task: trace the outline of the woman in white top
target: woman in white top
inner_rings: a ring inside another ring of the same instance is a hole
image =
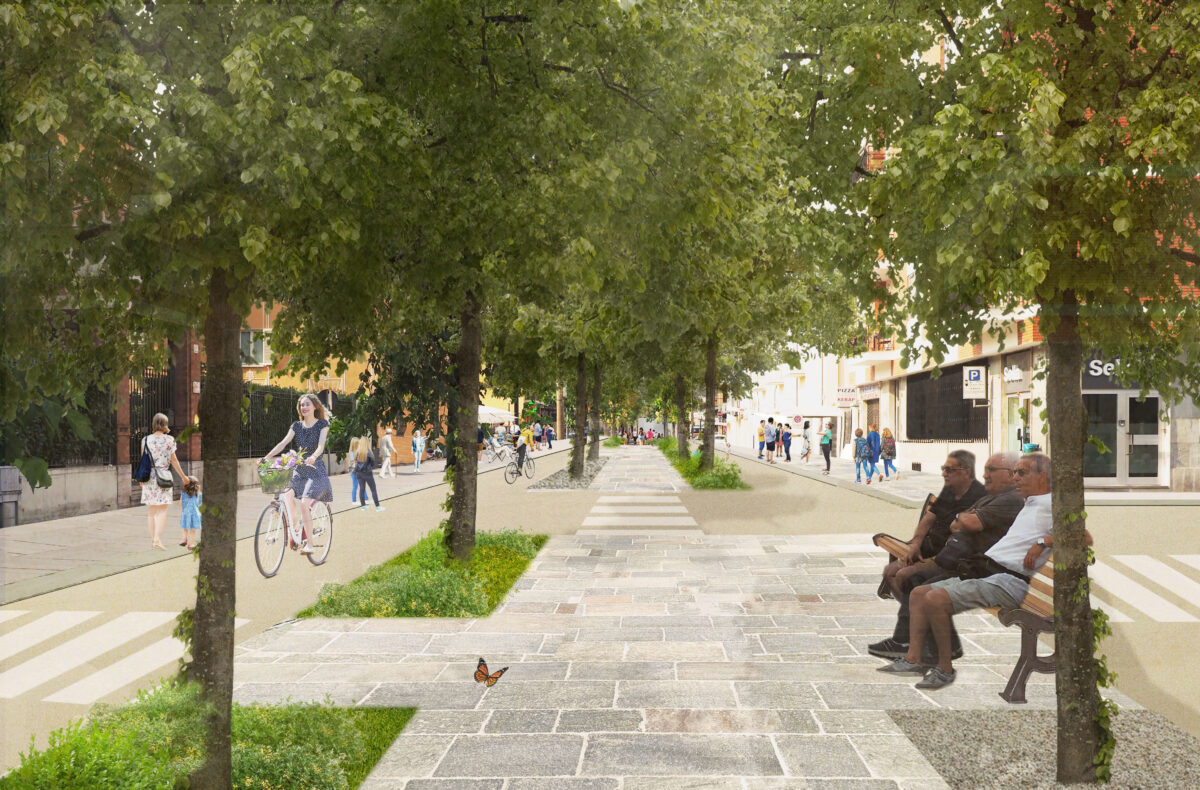
[[[175,453],[177,445],[176,441],[169,433],[168,417],[159,412],[152,419],[152,433],[143,440],[144,449],[150,453],[153,465],[156,469],[166,471],[172,467],[186,485],[191,479],[183,473]],[[161,542],[161,536],[165,525],[167,509],[173,500],[173,489],[160,487],[156,480],[156,475],[152,473],[150,479],[142,484],[141,503],[147,505],[149,526],[153,548],[162,549],[166,548]]]
[[[414,458],[414,472],[419,472],[421,460],[426,446],[426,440],[421,429],[416,429],[413,434],[412,443],[412,450]]]

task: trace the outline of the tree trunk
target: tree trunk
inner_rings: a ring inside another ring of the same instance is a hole
[[[685,381],[681,374],[675,374],[675,396],[677,449],[679,458],[685,459],[689,456],[687,414],[686,410],[687,402]]]
[[[238,284],[228,282],[229,273],[219,268],[211,274],[209,286],[209,308],[204,327],[207,373],[199,406],[204,466],[204,531],[199,550],[199,565],[189,678],[198,682],[212,711],[206,722],[204,763],[191,775],[191,787],[223,790],[231,788],[231,713],[233,682],[234,620],[236,609],[236,521],[238,490],[237,461],[241,419],[242,375],[240,352],[241,317],[235,314],[229,299]]]
[[[573,441],[569,475],[572,479],[579,480],[583,477],[585,462],[585,434],[588,406],[588,402],[586,383],[586,367],[584,354],[579,353],[576,360],[575,413],[575,435]]]
[[[715,426],[716,412],[715,400],[717,392],[717,352],[718,340],[714,332],[708,336],[706,347],[705,394],[705,423],[702,444],[700,469],[705,470],[712,470],[714,463]]]
[[[598,461],[600,456],[600,416],[599,411],[601,399],[601,389],[600,366],[596,362],[592,367],[592,395],[589,405],[591,435],[588,450],[588,460]]]
[[[469,558],[475,543],[475,526],[477,501],[478,461],[475,447],[478,424],[482,337],[480,306],[474,293],[468,290],[460,316],[460,339],[456,362],[457,398],[453,446],[447,445],[447,452],[453,452],[453,489],[448,538],[452,556],[465,561]]]
[[[1081,392],[1082,344],[1078,330],[1077,305],[1073,292],[1065,295],[1060,321],[1048,338],[1049,361],[1047,385],[1048,418],[1053,456],[1051,466],[1055,579],[1054,589],[1057,709],[1058,713],[1057,780],[1063,783],[1096,782],[1094,760],[1099,750],[1100,728],[1097,722],[1099,695],[1094,654],[1092,614],[1088,596],[1087,560],[1082,463],[1087,422]]]

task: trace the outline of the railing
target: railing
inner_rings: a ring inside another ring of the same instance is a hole
[[[174,398],[175,375],[173,366],[169,365],[164,368],[145,368],[140,377],[131,376],[128,395],[129,399],[129,420],[130,430],[129,445],[131,470],[136,469],[141,457],[141,443],[143,438],[152,432],[151,422],[155,414],[161,413],[167,416],[169,425],[173,434],[177,434],[178,426],[175,421]]]

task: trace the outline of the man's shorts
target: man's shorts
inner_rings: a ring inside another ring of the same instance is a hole
[[[937,589],[944,589],[949,594],[954,614],[972,609],[993,607],[1012,608],[1019,608],[1028,590],[1028,582],[1008,573],[1002,573],[980,579],[962,579],[956,578],[933,582],[929,587]]]
[[[769,451],[773,452],[775,449],[776,443],[774,442],[766,442],[766,449]]]

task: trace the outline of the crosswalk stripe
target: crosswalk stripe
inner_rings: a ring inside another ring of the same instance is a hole
[[[1114,558],[1178,596],[1186,600],[1194,602],[1200,601],[1200,584],[1162,562],[1146,555],[1114,555]]]
[[[96,611],[55,611],[41,617],[33,622],[18,628],[0,638],[0,660],[6,659],[46,640],[100,614]]]
[[[697,522],[691,516],[595,516],[584,518],[583,527],[598,526],[631,526],[654,527],[681,526],[696,526]]]
[[[1133,622],[1132,618],[1113,607],[1093,594],[1090,597],[1090,602],[1093,609],[1098,609],[1105,612],[1108,616],[1111,623],[1122,623]]]
[[[1090,578],[1120,599],[1159,622],[1196,622],[1197,618],[1189,614],[1173,604],[1104,563],[1097,561],[1089,571]]]
[[[654,514],[687,513],[687,508],[681,505],[677,506],[663,505],[632,505],[624,506],[620,505],[614,506],[597,505],[592,507],[590,513],[597,514]]]
[[[1169,555],[1174,559],[1182,563],[1200,570],[1200,555]]]
[[[129,612],[114,619],[0,674],[0,698],[11,699],[43,684],[84,664],[124,643],[171,621],[178,615],[173,612]]]
[[[182,658],[184,654],[184,644],[173,636],[159,641],[116,662],[47,697],[42,701],[79,704],[91,704],[135,681]],[[235,629],[250,620],[239,618],[235,620]]]
[[[618,504],[625,503],[664,504],[681,503],[679,496],[646,494],[648,495],[610,495],[600,496],[597,500],[597,504]]]
[[[0,613],[0,623],[6,622],[8,620],[15,619],[28,612],[25,610],[2,610]]]

